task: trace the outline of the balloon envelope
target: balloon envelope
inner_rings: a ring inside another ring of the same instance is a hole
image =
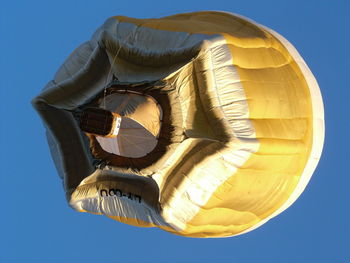
[[[109,18],[95,33],[90,40],[84,43],[71,54],[42,92],[33,100],[33,104],[44,121],[51,153],[59,174],[63,181],[68,203],[77,211],[104,215],[124,223],[147,227],[157,227],[179,235],[194,237],[221,237],[241,234],[258,227],[290,206],[302,193],[315,169],[321,154],[324,137],[324,115],[321,95],[316,81],[303,59],[289,42],[277,33],[252,21],[233,14],[208,11],[175,15],[158,19],[137,19],[120,16]],[[112,138],[84,132],[79,126],[80,112],[89,107],[102,108],[121,116],[118,135]]]

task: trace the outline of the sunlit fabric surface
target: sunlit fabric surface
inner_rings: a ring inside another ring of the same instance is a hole
[[[91,40],[78,47],[63,64],[54,78],[32,102],[45,122],[50,147],[59,175],[63,178],[69,204],[78,211],[105,215],[121,222],[138,226],[157,227],[179,235],[194,237],[218,237],[231,236],[247,232],[261,225],[287,208],[298,198],[308,183],[321,155],[324,137],[324,117],[322,99],[316,80],[299,54],[289,42],[274,31],[239,16],[227,13],[206,11],[202,12],[181,14],[158,19],[137,19],[120,16],[110,18],[96,31]],[[115,150],[106,139],[83,133],[79,128],[76,119],[78,110],[91,105],[103,107],[123,115],[120,140]],[[140,141],[150,142],[143,150],[137,149],[141,135]],[[126,131],[128,127],[135,128],[135,133]],[[110,93],[105,97],[107,86]]]

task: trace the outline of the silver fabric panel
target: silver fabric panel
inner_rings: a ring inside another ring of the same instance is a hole
[[[64,173],[63,168],[62,157],[59,144],[52,134],[50,130],[51,129],[46,129],[46,136],[48,143],[51,155],[58,173],[58,174],[62,180],[64,177]]]
[[[114,53],[118,51],[118,57],[132,62],[139,65],[156,67],[179,63],[180,62],[186,62],[197,55],[202,43],[206,39],[211,38],[211,36],[200,34],[190,34],[183,32],[172,32],[142,27],[129,23],[119,22],[113,18],[107,20],[104,26],[104,30],[102,41],[108,52]]]
[[[86,42],[81,45],[75,50],[72,53],[60,67],[55,75],[54,80],[57,83],[59,83],[71,78],[81,70],[82,65],[84,65],[88,62],[90,57],[92,54],[95,47],[91,46],[90,42]]]
[[[71,113],[67,111],[57,109],[47,104],[39,98],[33,99],[33,105],[45,122],[45,126],[49,131],[50,137],[52,134],[55,143],[51,144],[49,142],[50,149],[53,154],[53,158],[60,174],[63,178],[64,188],[68,193],[76,188],[84,178],[93,172],[93,169],[91,153],[89,152],[81,132],[77,125],[76,121]]]

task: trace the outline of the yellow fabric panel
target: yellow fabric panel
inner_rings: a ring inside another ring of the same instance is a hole
[[[295,188],[299,180],[308,159],[312,141],[312,118],[311,99],[307,84],[300,69],[287,52],[275,38],[273,43],[282,52],[276,56],[276,49],[264,49],[264,57],[270,57],[266,52],[271,52],[271,58],[277,57],[281,65],[273,68],[272,60],[265,59],[266,66],[261,68],[264,61],[258,59],[255,66],[251,56],[255,52],[235,48],[233,44],[235,39],[225,34],[233,59],[233,64],[236,64],[248,102],[250,112],[249,116],[253,123],[256,133],[256,138],[261,138],[259,151],[251,156],[249,160],[227,181],[219,188],[208,202],[191,221],[184,233],[201,232],[208,232],[208,221],[212,230],[207,236],[216,236],[222,229],[223,221],[227,220],[227,226],[221,236],[236,234],[255,225],[258,218],[263,219],[269,216],[281,206],[289,197]],[[246,61],[245,55],[250,62],[249,67],[258,69],[251,70],[240,65],[238,61]],[[243,217],[237,216],[237,212],[255,215],[250,217]],[[292,60],[288,65],[280,62]],[[231,222],[237,222],[233,226]],[[285,60],[280,58],[285,56]]]
[[[309,100],[305,99],[310,97],[306,84],[307,83],[303,83],[303,76],[295,73],[294,63],[292,63],[279,68],[272,68],[258,69],[254,70],[237,67],[243,87],[244,87],[249,105],[251,119],[270,118],[297,118],[310,117],[309,111],[306,108],[311,105]]]
[[[280,67],[290,62],[289,58],[284,57],[279,51],[271,47],[260,47],[252,48],[240,47],[236,45],[231,44],[229,47],[232,54],[236,54],[233,62],[235,66],[242,68],[251,69],[259,69],[269,67]],[[239,54],[244,54],[244,56],[239,56]]]

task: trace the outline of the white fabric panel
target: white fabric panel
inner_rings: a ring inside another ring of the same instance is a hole
[[[182,230],[186,228],[186,223],[190,221],[198,212],[201,207],[206,204],[209,199],[220,185],[226,181],[229,177],[233,176],[237,169],[243,165],[253,152],[257,151],[259,147],[257,140],[244,141],[236,140],[231,143],[231,148],[226,148],[223,150],[210,157],[210,160],[203,160],[194,170],[190,175],[184,176],[181,185],[177,188],[175,193],[163,207],[162,214],[166,222]],[[187,139],[182,146],[186,148],[186,144],[189,144],[194,141],[203,139]],[[160,184],[160,176],[154,175],[153,178]],[[215,172],[219,169],[226,172],[218,173]],[[178,150],[182,150],[179,146]],[[226,162],[222,162],[223,158]]]
[[[177,229],[166,223],[162,217],[151,207],[144,203],[140,204],[134,201],[127,198],[118,198],[114,196],[108,196],[106,197],[87,198],[70,205],[75,209],[79,211],[84,210],[93,213],[103,214],[109,216],[117,216],[127,218],[132,218],[140,220],[151,223],[155,225],[162,226],[166,226]]]
[[[162,226],[166,226],[178,230],[164,221],[164,220],[155,209],[144,202],[138,202],[138,200],[132,200],[127,197],[108,196],[102,195],[98,192],[102,189],[92,189],[97,192],[93,197],[87,198],[83,195],[83,199],[77,198],[70,201],[70,206],[74,209],[78,211],[88,211],[93,213],[102,214],[109,216],[117,216],[125,218],[130,218],[140,220],[151,223],[155,225]],[[81,182],[80,185],[84,185],[88,181],[102,173],[107,173],[113,175],[113,171],[108,171],[96,170],[93,174],[88,177]],[[139,176],[129,174],[123,176],[130,178]]]
[[[254,138],[256,137],[253,126],[249,119],[249,110],[243,87],[240,81],[238,73],[232,63],[234,63],[234,56],[232,57],[229,49],[224,38],[217,40],[218,45],[213,46],[210,50],[212,63],[211,64],[215,82],[215,86],[220,104],[225,115],[231,126],[236,137],[241,138]]]
[[[240,83],[238,73],[232,64],[232,57],[224,38],[215,36],[211,42],[207,41],[207,50],[204,51],[200,62],[202,67],[197,67],[198,77],[206,79],[202,82],[208,85],[206,89],[215,91],[215,98],[211,98],[214,106],[221,109],[231,125],[233,133],[237,139],[232,141],[232,148],[217,152],[208,162],[204,161],[196,166],[193,172],[183,178],[181,185],[176,190],[176,192],[164,206],[162,214],[167,222],[181,229],[185,229],[186,225],[198,212],[201,206],[205,205],[218,187],[236,172],[237,168],[241,167],[249,158],[252,153],[256,152],[259,148],[259,143],[255,138],[255,133],[253,125],[248,118],[249,114],[249,110],[243,87]],[[160,186],[162,182],[161,176],[155,174],[154,178]],[[202,140],[200,139],[188,139],[181,144],[187,144],[194,140]],[[215,171],[219,168],[225,172],[218,174]],[[179,155],[180,147],[173,155]],[[223,164],[222,159],[226,160]]]

